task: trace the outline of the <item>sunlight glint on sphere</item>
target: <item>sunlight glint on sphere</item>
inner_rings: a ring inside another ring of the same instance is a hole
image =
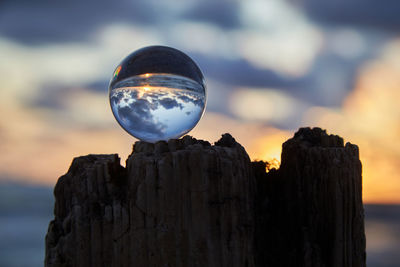
[[[113,114],[118,122],[129,134],[143,141],[152,142],[181,137],[195,127],[204,112],[206,101],[206,90],[202,73],[192,59],[178,50],[162,46],[151,46],[140,49],[126,57],[117,67],[109,86],[109,99]]]

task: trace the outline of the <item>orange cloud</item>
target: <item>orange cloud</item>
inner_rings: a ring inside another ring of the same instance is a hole
[[[348,97],[340,110],[336,110],[319,107],[310,108],[304,119],[304,123],[316,125],[326,128],[331,132],[341,135],[350,142],[357,144],[360,148],[360,154],[363,165],[363,173],[364,201],[371,202],[400,203],[400,145],[399,141],[400,133],[400,42],[389,44],[384,51],[382,57],[365,65],[359,72],[359,77],[354,90]],[[390,57],[386,55],[391,50]],[[394,49],[398,53],[393,53]]]
[[[92,154],[119,153],[122,165],[132,150],[132,145],[136,140],[121,129],[117,125],[111,129],[89,129],[85,128],[55,129],[41,121],[37,114],[20,111],[14,111],[17,121],[26,121],[30,123],[21,126],[13,125],[8,125],[7,143],[2,145],[2,152],[0,156],[0,173],[32,182],[53,185],[59,177],[66,172],[73,158],[81,155]],[[217,141],[222,133],[229,132],[240,142],[244,145],[253,159],[261,159],[268,160],[274,157],[279,158],[281,144],[289,133],[278,130],[249,123],[244,123],[210,112],[192,134],[198,138]]]
[[[220,138],[221,134],[229,132],[238,142],[244,146],[251,159],[256,160],[265,160],[270,161],[274,159],[280,160],[281,149],[282,143],[288,139],[293,133],[275,128],[270,126],[266,126],[261,123],[251,122],[234,119],[228,117],[217,113],[206,112],[199,124],[190,134],[200,139],[217,141]]]
[[[15,79],[4,79],[6,83],[0,92],[0,136],[2,140],[0,144],[0,172],[3,176],[18,177],[30,181],[54,184],[59,176],[66,172],[73,157],[93,153],[119,153],[123,162],[131,151],[132,145],[136,140],[123,131],[114,120],[104,94],[97,94],[89,91],[75,90],[63,99],[64,111],[52,111],[24,106],[21,102],[22,92],[29,84],[20,85],[9,82]],[[343,136],[346,140],[359,145],[364,177],[364,201],[372,202],[400,203],[400,139],[400,40],[389,44],[378,59],[370,62],[361,68],[354,91],[348,96],[341,108],[335,109],[316,107],[310,108],[303,118],[302,125],[327,128],[329,132]],[[245,147],[253,160],[260,159],[269,161],[280,156],[282,143],[294,133],[265,125],[265,120],[285,118],[285,109],[279,118],[271,118],[266,115],[257,117],[262,110],[251,108],[249,114],[246,105],[234,113],[242,119],[234,119],[217,113],[207,112],[199,124],[190,134],[198,138],[213,141],[217,141],[222,133],[229,132]],[[299,102],[276,91],[275,100],[281,104],[290,101],[297,111]],[[239,96],[246,97],[249,105],[255,100],[254,91],[243,90]],[[270,92],[263,92],[265,100],[271,98]],[[9,88],[20,88],[20,90],[13,90]]]

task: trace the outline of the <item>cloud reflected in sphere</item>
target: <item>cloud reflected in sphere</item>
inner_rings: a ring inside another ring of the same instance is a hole
[[[115,71],[109,87],[109,98],[113,114],[120,125],[133,136],[143,141],[152,142],[181,137],[195,127],[204,112],[206,100],[206,90],[202,73],[193,60],[183,53],[175,49],[162,46],[149,46],[141,49],[131,54],[121,62]]]

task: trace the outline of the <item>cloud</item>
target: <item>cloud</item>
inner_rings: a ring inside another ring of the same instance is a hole
[[[21,108],[24,110],[30,110],[36,115],[38,119],[51,124],[61,129],[76,127],[90,128],[95,129],[108,128],[115,123],[112,115],[106,92],[101,93],[80,87],[71,87],[54,84],[48,84],[38,89],[37,94],[25,99]]]
[[[262,88],[272,88],[283,91],[285,93],[302,101],[313,105],[340,106],[343,100],[352,89],[357,72],[357,68],[366,60],[367,56],[361,57],[357,60],[343,58],[329,51],[325,51],[319,55],[307,74],[301,77],[292,77],[284,76],[272,70],[255,67],[247,61],[243,59],[226,59],[210,57],[204,55],[194,54],[193,56],[202,68],[207,80],[211,80],[211,85],[208,90],[220,90],[229,96],[236,88],[247,87],[262,90]],[[218,96],[220,102],[225,102],[216,91],[212,93]],[[211,101],[210,109],[219,107],[213,107]]]
[[[176,93],[174,97],[180,101],[184,103],[190,103],[195,106],[202,108],[204,105],[204,96],[199,97],[199,95],[197,94],[193,94],[189,92],[179,92],[181,93]],[[181,105],[180,103],[179,106],[182,110],[183,106],[182,103]]]
[[[112,23],[132,23],[148,25],[156,23],[160,10],[156,11],[151,4],[151,1],[128,1],[124,0],[116,2],[104,1],[106,0],[97,1],[91,0],[83,2],[76,0],[66,2],[38,1],[32,2],[10,1],[6,1],[0,10],[0,34],[28,44],[37,44],[51,42],[58,42],[86,40],[90,39],[97,30],[106,25]]]
[[[292,97],[283,91],[270,88],[263,88],[259,89],[253,88],[239,88],[230,96],[230,109],[233,114],[242,119],[248,121],[255,121],[275,126],[276,127],[286,129],[291,129],[299,127],[304,112],[309,107],[297,99]]]
[[[128,132],[141,139],[149,141],[168,139],[186,130],[189,125],[193,127],[194,119],[199,119],[196,116],[200,114],[204,107],[204,98],[196,93],[169,90],[165,92],[155,87],[140,87],[136,90],[113,91],[111,95],[111,104],[114,113],[118,121]],[[186,122],[182,115],[188,116],[194,113],[192,117],[188,117]]]
[[[197,61],[205,74],[208,88],[208,112],[191,134],[209,140],[217,140],[222,132],[230,132],[247,148],[252,158],[267,159],[279,156],[281,143],[291,135],[288,129],[294,130],[302,116],[304,125],[318,125],[343,136],[349,141],[359,144],[365,172],[365,196],[368,201],[390,201],[397,198],[400,149],[396,144],[399,135],[398,80],[399,45],[396,41],[384,48],[384,52],[379,58],[375,58],[385,42],[399,27],[398,0],[390,0],[380,3],[372,0],[328,1],[296,1],[299,8],[279,0],[263,1],[253,0],[230,3],[226,1],[210,2],[170,0],[165,2],[155,0],[143,1],[73,1],[62,3],[45,0],[33,1],[15,1],[1,1],[0,16],[0,78],[2,82],[0,93],[0,115],[1,139],[0,172],[8,172],[12,175],[53,182],[68,166],[72,157],[90,153],[121,153],[123,158],[132,151],[130,143],[136,140],[125,133],[115,122],[108,101],[108,82],[114,67],[130,52],[146,45],[163,44],[181,49]],[[155,107],[164,112],[180,111],[185,116],[194,116],[194,112],[184,109],[188,105],[197,111],[205,101],[189,95],[170,96],[159,93],[158,100],[142,99],[131,115],[132,107],[123,109],[122,113],[131,116],[139,128],[150,132],[156,122],[147,115]],[[302,14],[303,7],[314,20]]]
[[[394,41],[387,45],[379,57],[360,68],[358,77],[355,83],[355,88],[345,100],[342,108],[332,109],[324,107],[313,107],[306,113],[303,123],[307,125],[317,125],[342,136],[352,143],[359,145],[361,158],[363,165],[364,189],[364,199],[369,202],[399,202],[400,182],[399,178],[400,168],[400,147],[398,141],[400,130],[400,111],[398,101],[400,97],[400,41]]]
[[[354,26],[378,28],[386,31],[389,30],[397,32],[399,31],[400,21],[399,11],[400,7],[400,2],[396,0],[387,0],[383,2],[372,0],[338,0],[334,1],[326,0],[305,0],[300,2],[296,1],[295,3],[302,8],[313,18],[320,22],[338,25],[350,25]]]
[[[129,106],[119,107],[116,114],[119,119],[121,124],[128,130],[137,137],[141,138],[149,136],[155,136],[155,138],[162,138],[166,126],[154,120],[150,113],[149,103],[143,99],[137,101]]]
[[[166,109],[171,109],[177,107],[181,109],[181,110],[183,109],[183,105],[177,102],[176,99],[170,98],[162,98],[158,101],[161,106],[162,106]]]
[[[237,1],[221,0],[223,1],[214,1],[206,0],[204,1],[197,1],[190,10],[186,11],[182,16],[183,18],[196,21],[200,21],[210,23],[222,28],[230,29],[240,27],[239,10],[239,5]]]
[[[271,87],[288,87],[295,84],[297,79],[283,77],[279,74],[271,70],[259,68],[254,66],[244,59],[228,59],[213,57],[202,54],[192,53],[193,58],[197,61],[202,68],[206,76],[214,80],[222,82],[226,84],[237,86],[247,86],[258,87],[262,86]]]
[[[280,156],[282,143],[288,139],[293,134],[289,131],[279,129],[266,124],[254,121],[247,121],[226,116],[218,113],[210,112],[206,112],[203,118],[190,134],[198,138],[211,141],[213,140],[217,141],[223,133],[230,133],[234,136],[236,140],[244,146],[252,160],[266,160],[271,161],[280,160]]]
[[[65,103],[67,99],[71,95],[75,88],[70,88],[65,86],[53,84],[46,84],[41,87],[38,94],[31,99],[28,99],[28,105],[34,108],[44,108],[54,110],[65,110],[66,106]]]
[[[48,20],[42,27],[54,27],[43,30],[53,37],[53,31],[63,34],[63,30],[71,28],[78,32],[82,30],[88,36],[85,26],[62,27],[64,15],[53,19],[61,12],[67,13],[77,9],[86,11],[89,7],[95,9],[87,14],[89,24],[97,9],[100,10],[93,23],[107,10],[112,14],[118,10],[122,12],[117,19],[120,23],[110,24],[106,15],[104,21],[99,21],[96,30],[90,29],[94,37],[91,41],[72,44],[57,44],[42,46],[22,46],[17,43],[6,41],[5,54],[20,54],[20,57],[6,58],[4,62],[12,62],[12,68],[3,63],[7,78],[11,69],[24,69],[26,82],[32,89],[58,83],[59,88],[81,87],[101,93],[107,92],[108,80],[113,69],[123,57],[141,46],[169,41],[170,45],[182,46],[191,52],[190,56],[198,62],[207,78],[228,88],[224,93],[239,87],[264,88],[268,87],[282,90],[303,101],[318,105],[338,106],[351,89],[358,62],[354,65],[354,59],[343,60],[341,56],[327,51],[321,51],[321,34],[315,26],[310,24],[295,8],[273,0],[270,8],[278,13],[277,20],[263,19],[263,14],[256,8],[260,1],[251,1],[238,7],[242,24],[239,28],[222,30],[213,21],[203,24],[180,21],[178,15],[191,11],[196,4],[204,5],[197,1],[186,5],[178,12],[167,7],[165,12],[171,15],[169,21],[158,27],[169,15],[155,17],[152,23],[144,24],[134,21],[126,20],[127,24],[122,23],[125,19],[125,14],[137,5],[147,5],[133,10],[132,17],[143,8],[152,12],[162,12],[158,9],[154,10],[155,1],[145,4],[131,3],[127,1],[120,2],[114,7],[110,7],[108,2],[78,4],[74,0],[69,9],[58,8],[54,3],[46,6],[37,17]],[[24,26],[35,25],[35,22],[28,23],[30,19],[36,19],[33,11],[35,4],[21,5],[21,12],[27,10],[18,23]],[[11,14],[20,7],[20,2],[9,1],[5,5],[4,14]],[[39,97],[42,105],[59,105],[51,102],[53,93],[48,90],[48,95]],[[221,105],[210,101],[210,110],[221,110]],[[8,21],[0,27],[10,27],[12,33],[14,25]],[[203,40],[200,45],[192,44],[198,39]],[[343,51],[341,47],[336,46],[335,51]],[[170,33],[176,36],[169,40]],[[79,18],[70,23],[80,22]],[[220,5],[228,5],[228,1],[224,2]],[[359,51],[357,47],[349,50]],[[251,18],[252,11],[256,19]],[[209,3],[211,8],[216,4]],[[65,38],[71,38],[66,33]],[[187,30],[181,32],[182,27]],[[209,87],[213,90],[221,89]]]
[[[238,4],[234,1],[196,1],[186,2],[171,0],[163,2],[154,0],[142,1],[134,1],[124,0],[113,2],[103,0],[97,1],[93,0],[83,1],[73,0],[66,2],[38,1],[33,2],[5,0],[1,2],[0,17],[0,34],[17,41],[27,44],[39,44],[55,42],[75,42],[91,40],[100,29],[110,24],[129,24],[139,26],[154,26],[160,29],[168,30],[176,25],[178,21],[186,20],[206,22],[222,28],[230,28],[239,26],[238,13]]]
[[[309,73],[306,74],[303,78],[303,84],[295,88],[301,88],[295,95],[314,105],[337,107],[341,106],[343,101],[354,88],[354,84],[358,74],[358,68],[363,64],[366,59],[366,56],[356,60],[352,59],[344,58],[336,54],[329,50],[327,50],[322,53],[320,53]]]
[[[238,49],[241,56],[256,66],[275,70],[285,75],[298,77],[304,75],[312,64],[322,44],[322,31],[318,25],[313,24],[304,14],[286,1],[276,0],[263,1],[259,0],[250,0],[246,1],[241,1],[240,16],[243,26],[241,30],[235,33],[238,43]]]

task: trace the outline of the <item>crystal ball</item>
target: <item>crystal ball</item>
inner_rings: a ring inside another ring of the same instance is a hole
[[[116,68],[109,85],[109,100],[113,114],[119,124],[131,135],[141,140],[154,143],[160,140],[167,140],[181,137],[195,127],[204,113],[206,102],[206,88],[202,72],[191,58],[177,49],[163,46],[149,46],[138,50],[127,56]]]

